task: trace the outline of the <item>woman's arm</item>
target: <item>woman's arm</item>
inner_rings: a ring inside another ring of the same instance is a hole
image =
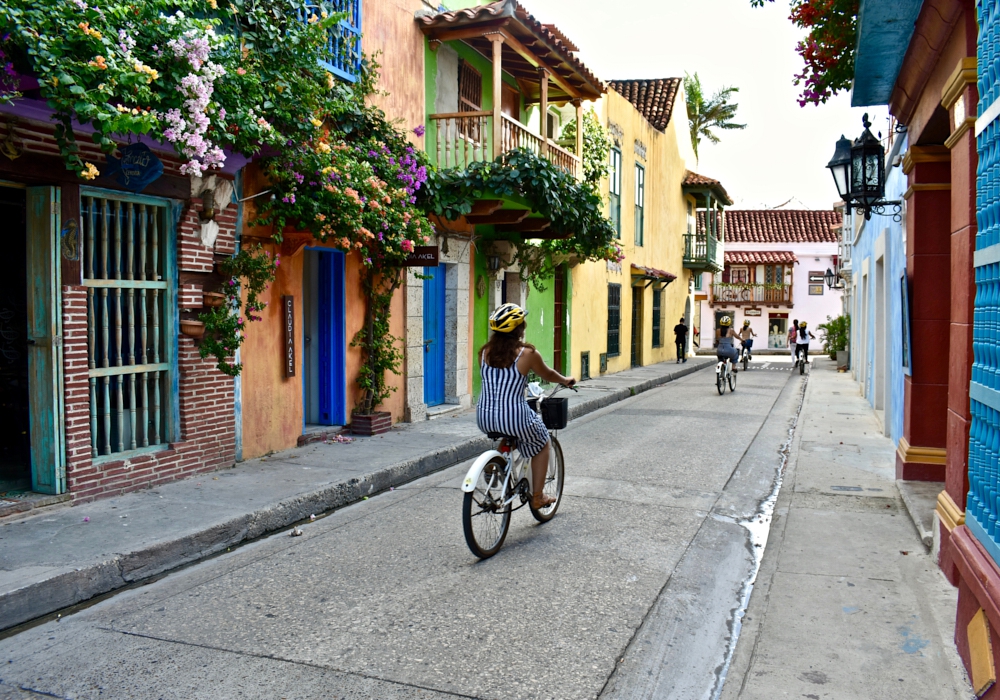
[[[555,370],[547,366],[540,353],[535,350],[526,348],[522,356],[527,366],[520,369],[533,371],[542,379],[549,382],[558,383],[567,386],[573,386],[577,380],[570,377],[566,377]]]

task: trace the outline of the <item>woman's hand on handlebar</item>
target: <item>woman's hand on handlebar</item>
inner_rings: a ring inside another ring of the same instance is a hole
[[[573,389],[575,391],[577,390],[575,386],[577,382],[575,378],[569,377],[564,381],[560,383],[567,388]]]

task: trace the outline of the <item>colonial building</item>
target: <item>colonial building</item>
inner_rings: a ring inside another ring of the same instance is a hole
[[[725,239],[724,266],[721,273],[704,272],[694,279],[701,308],[700,344],[705,351],[712,348],[718,335],[718,319],[725,315],[732,317],[735,326],[741,327],[747,319],[757,336],[754,349],[787,350],[787,333],[794,320],[806,321],[816,337],[810,344],[810,352],[821,349],[817,325],[841,314],[842,308],[839,289],[829,289],[825,282],[826,271],[837,266],[838,236],[843,216],[835,210],[727,210],[722,224],[720,215],[698,217],[699,232],[722,231]]]

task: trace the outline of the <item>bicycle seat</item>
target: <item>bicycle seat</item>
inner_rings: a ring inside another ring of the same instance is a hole
[[[517,440],[516,436],[509,435],[493,431],[489,431],[491,432],[487,432],[487,436],[492,440],[496,440],[505,439],[509,442],[515,441]]]

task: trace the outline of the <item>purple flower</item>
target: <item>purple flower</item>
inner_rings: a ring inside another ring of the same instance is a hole
[[[416,126],[413,130],[413,132],[416,136],[421,137],[425,134],[425,126],[421,124]]]
[[[375,157],[379,154],[377,152],[373,150],[369,150],[368,152],[368,156],[371,157]]]

